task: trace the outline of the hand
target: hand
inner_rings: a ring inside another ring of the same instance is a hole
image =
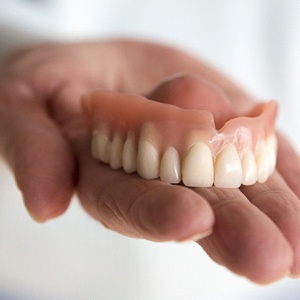
[[[107,227],[125,235],[158,241],[190,239],[194,236],[204,236],[214,230],[211,235],[198,242],[214,260],[236,273],[260,283],[271,282],[287,274],[300,275],[299,199],[300,191],[296,179],[300,172],[299,158],[287,141],[281,136],[279,142],[278,170],[267,183],[231,190],[213,188],[205,189],[191,189],[181,186],[171,186],[158,181],[146,181],[134,175],[128,175],[121,171],[114,171],[90,158],[89,137],[83,126],[80,113],[80,95],[91,88],[100,87],[126,92],[145,94],[165,76],[181,71],[196,73],[216,84],[230,99],[235,115],[252,106],[255,99],[248,95],[230,81],[199,61],[181,52],[161,46],[139,42],[125,41],[109,41],[98,43],[59,45],[47,45],[19,52],[5,62],[0,78],[0,117],[1,151],[13,170],[17,183],[23,194],[26,206],[35,219],[42,221],[62,214],[68,206],[75,185],[83,205],[88,212]]]

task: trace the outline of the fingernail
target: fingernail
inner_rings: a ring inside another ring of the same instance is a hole
[[[289,278],[294,279],[299,279],[300,278],[300,274],[293,274],[289,273],[288,276]]]
[[[27,211],[31,218],[32,219],[36,222],[42,224],[46,222],[47,220],[43,218],[41,218],[35,215],[27,209]]]
[[[194,241],[196,242],[205,238],[209,236],[213,233],[213,229],[209,229],[209,230],[202,233],[198,233],[189,237],[179,241],[180,242],[187,242]]]

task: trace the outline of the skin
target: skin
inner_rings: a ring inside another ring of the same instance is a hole
[[[41,222],[61,215],[66,210],[75,189],[83,206],[89,214],[108,228],[124,235],[156,241],[179,241],[212,234],[197,241],[213,260],[236,273],[259,283],[270,283],[287,275],[300,276],[300,188],[298,181],[300,174],[300,159],[285,137],[279,135],[278,169],[265,184],[259,184],[239,189],[197,188],[193,189],[165,184],[159,181],[146,181],[134,175],[112,170],[107,166],[97,163],[90,155],[90,137],[84,126],[80,112],[80,95],[92,88],[103,87],[114,90],[139,94],[147,94],[166,76],[179,72],[196,73],[215,85],[228,97],[235,115],[239,115],[253,105],[254,97],[250,96],[228,79],[200,61],[182,52],[162,46],[136,41],[104,41],[99,43],[46,45],[19,51],[2,62],[0,77],[0,151],[12,169],[28,210],[34,219]],[[193,84],[187,89],[192,93]]]

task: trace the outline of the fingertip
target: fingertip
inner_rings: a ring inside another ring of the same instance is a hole
[[[226,205],[224,203],[214,206],[216,221],[213,234],[199,243],[214,261],[226,267],[234,273],[244,277],[255,283],[265,285],[276,281],[286,276],[291,268],[293,259],[293,252],[288,242],[276,226],[263,214],[255,207],[245,201],[237,201],[229,200]]]
[[[288,277],[292,279],[296,280],[300,278],[300,273],[292,273],[292,272],[288,274]]]
[[[74,190],[75,180],[74,181],[75,165],[73,155],[67,144],[58,131],[40,127],[35,127],[31,132],[27,132],[22,135],[27,137],[25,138],[20,137],[22,132],[16,136],[12,147],[10,163],[15,176],[16,183],[22,194],[25,206],[32,218],[36,221],[41,223],[58,216],[65,212],[70,202]]]
[[[149,239],[157,241],[185,241],[199,239],[211,234],[214,222],[214,215],[212,209],[205,200],[191,190],[180,186],[163,185],[140,196],[134,209],[134,215],[137,216],[137,221]]]
[[[299,244],[297,245],[295,245],[294,253],[294,257],[293,264],[290,270],[289,277],[295,279],[296,279],[300,278],[300,267],[299,250]]]
[[[60,216],[66,211],[69,205],[71,198],[72,192],[68,193],[63,192],[63,194],[59,195],[53,195],[52,193],[48,193],[44,191],[40,193],[36,190],[32,190],[32,192],[22,192],[23,196],[24,204],[31,218],[38,223],[43,223],[50,220]]]
[[[257,261],[253,262],[253,266],[249,268],[249,272],[245,275],[248,279],[257,284],[263,285],[267,285],[273,283],[282,279],[288,276],[289,272],[292,262],[292,253],[290,248],[289,250],[287,245],[282,247],[278,247],[277,251],[272,250],[267,253],[266,257],[261,260],[257,259]],[[270,253],[274,251],[274,254]]]

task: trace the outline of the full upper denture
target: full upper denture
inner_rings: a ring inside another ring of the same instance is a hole
[[[206,110],[183,108],[166,103],[156,102],[140,96],[114,92],[101,89],[90,92],[83,96],[83,110],[84,118],[89,129],[92,133],[92,156],[114,169],[123,168],[125,172],[130,173],[137,172],[142,178],[149,179],[159,178],[166,183],[178,184],[182,181],[184,185],[191,187],[209,187],[213,185],[223,188],[238,188],[241,184],[251,185],[257,182],[264,183],[275,169],[277,148],[277,143],[274,131],[274,126],[277,110],[277,104],[274,100],[266,103],[258,103],[249,113],[242,117],[235,117],[225,122],[220,128],[216,128],[213,114]]]

